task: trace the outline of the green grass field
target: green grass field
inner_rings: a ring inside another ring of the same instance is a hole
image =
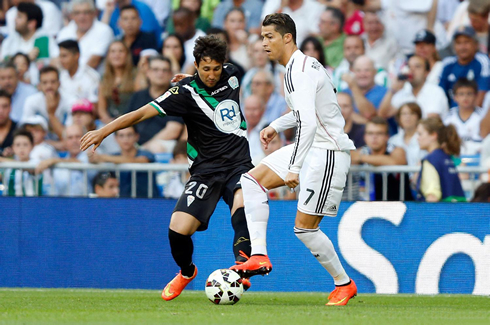
[[[283,293],[247,292],[239,303],[233,306],[217,306],[208,301],[203,291],[186,291],[174,301],[166,302],[161,299],[159,291],[141,290],[35,289],[0,289],[0,324],[145,324],[263,324],[391,324],[490,324],[490,297],[462,295],[417,296],[413,295],[383,295],[361,294],[350,302],[347,307],[328,307],[324,306],[327,294],[319,293]]]

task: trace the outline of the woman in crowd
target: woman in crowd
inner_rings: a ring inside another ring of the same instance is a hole
[[[245,70],[249,69],[251,65],[250,57],[248,51],[248,34],[246,30],[246,19],[245,14],[243,10],[239,8],[234,8],[229,11],[225,17],[224,26],[224,30],[227,32],[229,39],[228,47],[230,52],[229,56],[232,60],[240,63]]]
[[[317,59],[322,65],[322,66],[326,67],[327,65],[325,58],[325,56],[322,45],[318,39],[319,38],[312,36],[308,36],[310,37],[305,38],[301,44],[300,49],[305,55],[313,57]]]
[[[135,90],[134,82],[135,78],[131,54],[125,44],[121,41],[114,41],[109,47],[107,57],[105,71],[100,84],[98,105],[99,117],[104,123],[108,123],[117,117],[125,113],[131,96]]]
[[[428,31],[422,31],[418,33],[426,33],[426,38],[432,36],[433,38],[433,42],[427,41],[426,39],[418,40],[416,37],[415,50],[415,55],[416,55],[428,60],[430,65],[430,71],[426,81],[438,85],[439,83],[439,79],[443,69],[443,65],[435,45],[436,40],[432,33]]]
[[[186,56],[184,47],[184,43],[183,39],[179,36],[175,34],[169,34],[165,39],[163,43],[162,54],[165,57],[169,58],[172,64],[172,71],[174,74],[183,73],[193,73],[193,71],[189,72],[187,71],[183,71],[184,64],[186,60]]]
[[[31,75],[33,75],[38,78],[38,73],[37,69],[32,70],[30,67],[31,62],[28,56],[25,54],[19,52],[12,57],[10,62],[15,65],[18,75],[19,82],[20,81],[29,84],[31,83],[31,79],[32,79]]]
[[[428,151],[428,155],[422,160],[422,168],[419,175],[417,183],[418,200],[430,202],[449,201],[465,201],[465,197],[455,165],[451,156],[460,154],[461,140],[457,133],[456,128],[452,125],[445,126],[440,118],[429,118],[421,121],[418,126],[417,131],[420,148]]]

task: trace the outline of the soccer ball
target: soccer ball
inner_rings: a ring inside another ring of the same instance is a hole
[[[208,298],[212,303],[223,305],[232,305],[239,301],[244,291],[241,277],[235,271],[227,269],[218,269],[210,274],[206,282],[205,291]]]

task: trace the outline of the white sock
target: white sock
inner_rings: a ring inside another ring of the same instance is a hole
[[[301,240],[323,267],[327,270],[334,280],[335,285],[343,285],[348,283],[350,279],[342,266],[337,254],[336,253],[333,245],[329,238],[318,228],[314,229],[305,229],[294,227],[295,235]]]
[[[250,174],[246,173],[241,176],[241,185],[243,193],[246,218],[251,242],[252,249],[251,254],[253,255],[258,254],[267,255],[266,240],[266,236],[269,213],[269,207],[266,189],[261,186]]]

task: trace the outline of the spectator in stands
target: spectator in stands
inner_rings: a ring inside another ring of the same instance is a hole
[[[0,88],[8,93],[11,97],[11,109],[10,116],[13,121],[18,122],[20,121],[22,117],[26,99],[31,95],[37,93],[37,89],[31,85],[23,82],[19,81],[17,71],[14,65],[10,63],[0,64]]]
[[[490,90],[490,59],[485,55],[478,52],[478,42],[476,38],[476,33],[472,27],[462,26],[455,33],[453,37],[453,43],[456,56],[450,57],[443,60],[443,70],[441,76],[439,85],[443,88],[447,95],[450,107],[456,106],[452,92],[453,84],[460,78],[465,77],[470,80],[476,80],[479,90],[477,97],[477,105],[481,107],[486,91]]]
[[[73,124],[73,125],[67,126],[63,133],[64,146],[68,152],[68,156],[64,158],[52,158],[41,161],[36,168],[36,174],[40,174],[47,169],[52,167],[56,164],[65,162],[66,163],[88,163],[89,160],[86,152],[80,150],[80,140],[84,132],[81,126]],[[90,191],[86,186],[86,184],[90,184],[90,180],[93,176],[89,172],[88,176],[89,180],[86,180],[84,174],[81,170],[69,170],[56,168],[53,173],[54,183],[55,183],[54,194],[58,196],[86,196]]]
[[[58,154],[55,148],[46,142],[45,139],[48,133],[48,124],[45,118],[39,115],[34,115],[23,121],[23,128],[32,134],[34,147],[30,154],[31,159],[39,162],[40,161],[51,158],[57,158]]]
[[[70,14],[72,21],[60,31],[57,37],[57,42],[62,42],[68,40],[76,40],[79,45],[80,59],[79,64],[82,66],[87,65],[93,69],[97,69],[104,58],[110,44],[114,39],[114,35],[110,27],[103,23],[98,21],[96,17],[96,11],[92,0],[73,0],[70,4]]]
[[[102,22],[109,25],[112,29],[115,36],[122,34],[121,27],[117,24],[120,17],[120,8],[128,5],[132,5],[136,7],[142,22],[141,30],[145,32],[149,32],[154,34],[158,45],[161,46],[161,39],[162,29],[151,8],[145,2],[134,0],[107,0],[105,9],[102,14],[101,21]]]
[[[93,188],[97,198],[114,198],[119,197],[119,182],[114,172],[103,171],[96,174],[92,183]]]
[[[266,124],[270,123],[284,114],[285,114],[288,109],[285,99],[275,90],[274,81],[272,73],[266,70],[262,69],[257,71],[253,77],[251,82],[252,94],[259,96],[266,105],[265,111],[262,118]]]
[[[476,33],[476,37],[479,43],[479,49],[481,53],[485,54],[489,54],[488,46],[490,41],[489,36],[490,27],[489,22],[490,2],[486,1],[470,1],[468,8],[468,15],[470,23]]]
[[[345,16],[345,22],[343,31],[348,35],[360,35],[364,33],[363,19],[364,15],[362,11],[364,6],[364,1],[345,0],[340,2],[340,9]]]
[[[389,128],[388,123],[382,117],[375,117],[366,123],[365,134],[365,141],[366,145],[360,149],[351,152],[352,164],[365,164],[373,166],[398,165],[406,165],[406,154],[403,148],[398,147],[388,144],[389,134],[388,132]],[[382,174],[368,174],[371,179],[371,188],[367,189],[369,195],[369,199],[379,201],[383,200],[383,185]],[[400,174],[390,173],[388,176],[387,201],[396,201],[400,200]],[[404,173],[405,177],[405,200],[413,200],[410,189],[408,175]]]
[[[402,105],[396,114],[397,123],[400,127],[397,134],[396,134],[389,139],[388,143],[394,146],[403,148],[406,154],[407,165],[412,166],[418,166],[421,160],[428,152],[421,151],[417,140],[417,126],[422,117],[422,111],[420,107],[417,103],[411,102]]]
[[[132,5],[128,5],[121,8],[120,11],[119,25],[123,32],[120,36],[120,38],[129,49],[130,49],[134,66],[137,66],[140,59],[140,53],[146,49],[157,49],[157,41],[154,34],[147,32],[143,32],[141,29],[142,22],[137,9]]]
[[[190,10],[186,8],[180,8],[173,12],[172,18],[173,18],[175,29],[175,34],[179,35],[184,41],[184,47],[186,55],[186,60],[183,67],[183,71],[190,74],[194,73],[194,58],[192,54],[193,52],[195,40],[200,36],[207,35],[202,31],[195,28],[195,17],[194,13]]]
[[[39,83],[40,92],[37,93],[30,96],[26,99],[23,114],[22,121],[27,120],[30,116],[40,115],[44,117],[49,123],[50,128],[54,134],[49,137],[55,139],[54,135],[61,139],[64,127],[72,124],[71,113],[71,108],[76,99],[76,98],[65,93],[59,90],[60,86],[59,77],[59,73],[57,69],[51,66],[46,66],[40,70],[40,85]]]
[[[8,35],[15,33],[16,29],[16,25],[15,21],[17,16],[18,10],[18,6],[21,2],[25,2],[35,4],[39,6],[42,12],[43,19],[41,28],[42,32],[54,38],[63,25],[62,16],[61,12],[58,8],[52,1],[42,0],[13,0],[9,2],[13,5],[6,13],[5,21],[6,21]]]
[[[98,109],[98,113],[101,120],[105,123],[109,123],[113,119],[127,112],[129,100],[135,89],[134,74],[132,60],[129,50],[122,41],[114,41],[109,47],[107,58],[106,67],[99,90]]]
[[[327,67],[327,64],[321,42],[316,37],[312,36],[308,36],[308,37],[304,39],[300,46],[300,49],[305,55],[313,57],[317,59],[322,66]]]
[[[428,60],[414,54],[408,61],[409,72],[398,76],[396,80],[393,82],[390,90],[386,95],[381,104],[378,115],[385,118],[389,118],[395,115],[401,106],[406,103],[415,102],[422,108],[422,118],[438,116],[444,118],[448,111],[448,103],[443,89],[437,85],[428,82],[427,79],[430,69],[430,65]]]
[[[354,143],[357,149],[365,145],[364,136],[365,125],[355,123],[352,118],[353,112],[353,101],[352,96],[344,92],[342,92],[337,94],[337,100],[339,105],[341,109],[342,116],[344,117],[345,121],[344,131]]]
[[[344,57],[338,67],[334,70],[332,78],[335,86],[338,91],[342,91],[348,88],[348,84],[342,80],[342,76],[347,73],[354,74],[353,69],[353,65],[356,59],[360,56],[365,54],[364,42],[360,36],[356,35],[350,35],[345,38],[343,48],[344,53]],[[386,71],[382,69],[376,69],[375,82],[378,86],[386,87],[388,82],[388,76]]]
[[[179,199],[181,195],[185,188],[183,181],[183,179],[188,179],[189,175],[189,171],[185,173],[185,177],[183,177],[182,172],[174,171],[168,171],[166,177],[168,181],[165,185],[163,192],[163,196],[166,198]],[[170,164],[188,164],[187,149],[187,142],[181,140],[176,143],[173,149],[173,157],[170,161]]]
[[[196,18],[195,24],[195,28],[201,30],[206,33],[211,26],[210,21],[205,17],[201,15],[201,8],[203,4],[203,0],[180,0],[180,4],[179,7],[183,7],[191,10],[194,14]],[[174,34],[175,30],[172,17],[170,17],[167,22],[165,32],[169,34]]]
[[[385,27],[378,11],[366,11],[364,15],[363,24],[364,24],[365,32],[363,36],[365,44],[365,49],[366,55],[374,61],[376,66],[380,67],[387,70],[390,62],[400,55],[400,51],[396,39],[391,36],[385,31]]]
[[[478,91],[478,86],[474,80],[469,80],[465,78],[461,78],[454,84],[453,91],[454,99],[458,105],[452,108],[451,109],[448,115],[444,120],[445,125],[453,124],[462,142],[461,153],[464,155],[472,155],[479,154],[481,150],[482,140],[480,133],[480,124],[484,116],[484,110],[480,107],[476,106],[476,99]]]
[[[247,22],[246,29],[251,33],[255,33],[259,34],[261,26],[261,16],[262,12],[263,2],[258,0],[222,0],[215,9],[213,17],[212,26],[216,28],[220,28],[225,29],[224,25],[226,16],[232,9],[236,8],[240,8],[245,14],[247,18]]]
[[[427,82],[438,85],[440,80],[439,79],[443,69],[443,65],[436,48],[436,38],[433,33],[425,29],[418,32],[415,37],[414,41],[415,47],[415,55],[419,56],[427,60],[428,60],[430,68],[429,71],[430,71],[427,77]]]
[[[246,71],[251,67],[250,57],[248,51],[248,34],[245,29],[246,19],[245,14],[243,10],[238,8],[233,8],[226,14],[224,24],[224,29],[227,33],[229,37],[228,47],[229,51],[229,55],[232,60],[239,62]]]
[[[227,49],[227,55],[225,61],[225,63],[230,63],[234,65],[237,69],[237,77],[239,81],[241,81],[245,75],[245,71],[241,64],[234,60],[230,57],[229,48],[228,46]],[[224,30],[217,28],[210,28],[208,31],[208,35],[214,35],[219,38],[223,41],[229,44],[230,40],[227,32]],[[195,71],[194,65],[193,67],[194,71]]]
[[[107,155],[95,153],[90,158],[90,162],[94,163],[109,162],[118,164],[125,163],[151,163],[156,161],[153,154],[147,151],[137,148],[136,144],[139,136],[135,127],[132,126],[125,129],[119,130],[115,133],[116,139],[121,149],[121,153],[114,155]],[[135,192],[137,197],[145,198],[149,197],[148,186],[148,172],[136,172],[136,185]],[[125,171],[120,173],[120,197],[132,197],[132,176],[130,171]],[[156,186],[155,177],[153,172],[153,197],[159,197],[158,190]]]
[[[20,52],[16,54],[10,59],[10,63],[12,63],[15,67],[17,71],[19,81],[24,83],[29,84],[31,83],[31,79],[33,79],[31,76],[31,71],[32,71],[30,63],[31,63],[29,57],[25,54]],[[38,75],[35,76],[38,78]]]
[[[177,140],[182,134],[185,128],[183,120],[179,117],[165,116],[146,120],[136,125],[139,136],[138,144],[143,146],[145,149],[155,153],[166,151],[166,148],[162,145],[161,140]],[[171,64],[169,59],[161,56],[149,58],[149,68],[146,75],[149,82],[149,88],[134,93],[130,100],[127,112],[134,111],[166,93],[168,90],[171,95],[170,85],[170,81],[172,77]]]
[[[32,170],[7,169],[3,175],[6,183],[6,188],[4,191],[4,195],[11,196],[37,196],[42,195],[42,176],[35,175]],[[23,162],[28,162],[35,163],[30,157],[30,154],[34,146],[33,138],[30,132],[23,129],[20,129],[15,132],[12,146],[16,161]],[[9,160],[9,159],[0,157],[0,162]]]
[[[353,121],[360,124],[364,124],[378,113],[376,113],[387,91],[385,87],[380,86],[375,83],[375,76],[377,71],[372,60],[366,56],[359,56],[354,62],[353,69],[354,75],[348,74],[344,74],[342,78],[347,84],[348,88],[345,92],[352,96],[354,100],[354,106]]]
[[[16,54],[20,52],[28,55],[31,61],[40,60],[46,64],[51,59],[57,58],[59,54],[57,44],[51,36],[47,36],[44,32],[40,30],[43,20],[43,14],[39,6],[35,4],[26,2],[20,2],[17,7],[17,16],[15,20],[15,32],[10,34],[2,43],[0,58],[2,60],[8,60]]]
[[[98,91],[100,80],[100,76],[97,71],[87,65],[80,65],[80,52],[78,42],[74,40],[68,40],[59,43],[60,53],[60,63],[63,68],[60,73],[60,85],[61,91],[66,93],[78,99],[86,99],[95,104],[98,102]]]
[[[250,152],[253,164],[256,165],[264,158],[264,154],[262,150],[262,145],[260,139],[260,132],[268,123],[263,120],[263,118],[266,106],[262,98],[257,95],[253,94],[246,99],[245,98],[244,107],[244,112],[245,118],[247,122],[247,137],[249,142]]]
[[[81,126],[85,131],[91,131],[102,128],[105,124],[101,121],[96,119],[95,112],[95,108],[93,104],[86,99],[78,99],[73,105],[71,109],[72,119],[74,124]],[[118,143],[116,142],[114,134],[112,134],[105,138],[99,147],[97,148],[99,153],[110,154],[114,154],[119,152],[120,150]]]
[[[184,47],[184,43],[183,39],[179,36],[175,34],[169,34],[165,39],[163,43],[163,47],[162,52],[163,56],[168,58],[171,62],[172,72],[173,74],[184,73],[184,65],[186,61],[186,55]]]
[[[421,121],[417,129],[420,148],[429,152],[422,162],[422,168],[418,179],[417,186],[418,200],[430,202],[447,201],[465,201],[465,197],[457,171],[453,161],[450,155],[459,155],[461,142],[454,125],[445,126],[439,118],[429,118]]]
[[[319,29],[320,17],[325,8],[325,1],[296,0],[279,1],[270,0],[265,2],[262,11],[262,19],[264,19],[266,15],[277,12],[281,12],[289,15],[294,20],[296,27],[296,44],[301,44],[305,38],[311,35],[319,35]]]
[[[346,36],[343,32],[345,18],[342,12],[336,8],[328,8],[320,15],[319,28],[320,41],[322,42],[326,61],[330,67],[334,69],[338,67],[343,58],[343,44]]]
[[[11,95],[5,90],[1,89],[0,92],[0,157],[9,157],[13,155],[13,151],[11,147],[13,142],[13,138],[17,123],[10,118],[11,106]]]
[[[473,202],[490,203],[490,183],[482,183],[476,190],[473,199],[470,201]]]

